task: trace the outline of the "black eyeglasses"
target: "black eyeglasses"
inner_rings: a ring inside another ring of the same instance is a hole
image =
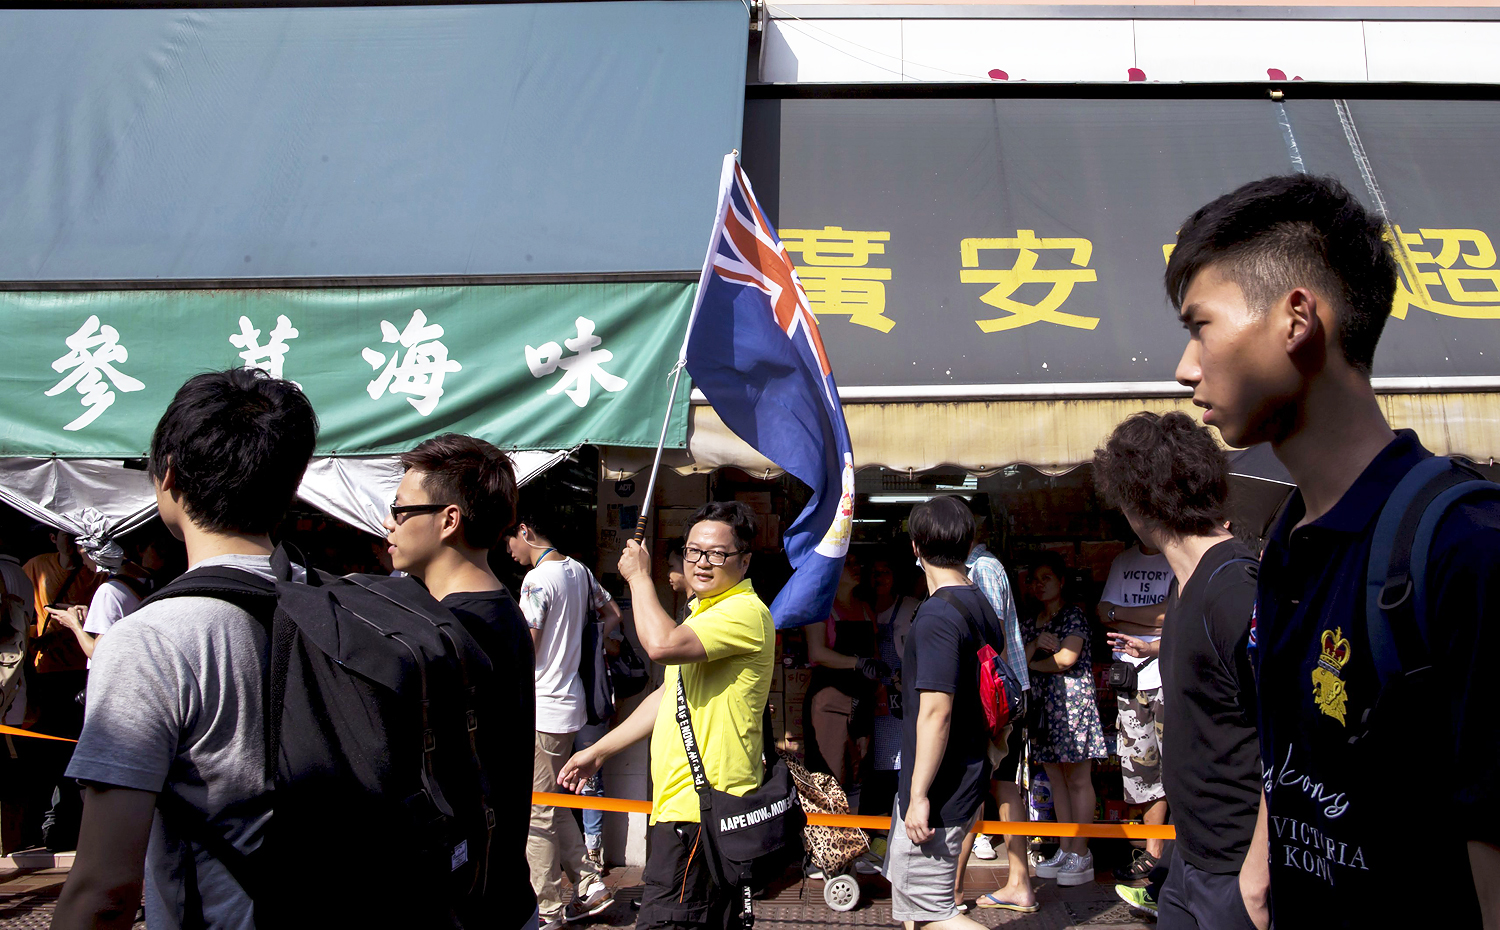
[[[683,551],[683,557],[686,562],[695,564],[705,558],[710,566],[722,566],[729,556],[741,554],[747,550],[734,550],[730,551],[716,550],[702,550],[695,547],[686,547]]]
[[[403,523],[403,517],[412,514],[427,514],[439,512],[452,505],[440,503],[436,503],[405,505],[397,505],[393,502],[389,508],[393,521],[399,525]]]

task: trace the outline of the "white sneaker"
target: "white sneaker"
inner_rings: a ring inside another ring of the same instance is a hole
[[[1036,877],[1046,879],[1052,879],[1057,877],[1060,868],[1064,863],[1069,854],[1059,849],[1056,853],[1045,859],[1033,858],[1033,864]]]
[[[1083,855],[1068,854],[1067,859],[1057,871],[1056,879],[1058,886],[1076,886],[1094,882],[1094,862],[1091,852]]]
[[[997,854],[988,835],[979,834],[973,845],[973,855],[982,860],[993,860],[997,858]]]

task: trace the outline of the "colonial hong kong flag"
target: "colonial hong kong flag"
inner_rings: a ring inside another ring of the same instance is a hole
[[[794,574],[770,607],[777,627],[784,630],[828,618],[851,535],[854,492],[853,458],[847,426],[818,327],[790,258],[754,196],[749,181],[732,153],[724,160],[717,217],[682,353],[689,374],[727,425],[753,448],[812,488],[812,499],[786,532],[784,543]]]

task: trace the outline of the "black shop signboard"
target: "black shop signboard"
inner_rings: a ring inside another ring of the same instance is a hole
[[[824,99],[753,99],[747,102],[743,164],[801,273],[842,387],[946,386],[1170,381],[1186,339],[1161,286],[1166,256],[1182,219],[1207,201],[1251,179],[1299,170],[1336,176],[1369,205],[1384,209],[1401,268],[1400,291],[1376,363],[1376,378],[1500,376],[1499,186],[1500,104],[1495,101],[1174,99]]]

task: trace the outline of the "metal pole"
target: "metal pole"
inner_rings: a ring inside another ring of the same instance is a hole
[[[633,540],[641,544],[645,533],[654,495],[654,488],[661,463],[666,438],[672,414],[681,373],[685,365],[680,359],[674,368],[671,391],[659,440],[655,453],[641,510]]]

